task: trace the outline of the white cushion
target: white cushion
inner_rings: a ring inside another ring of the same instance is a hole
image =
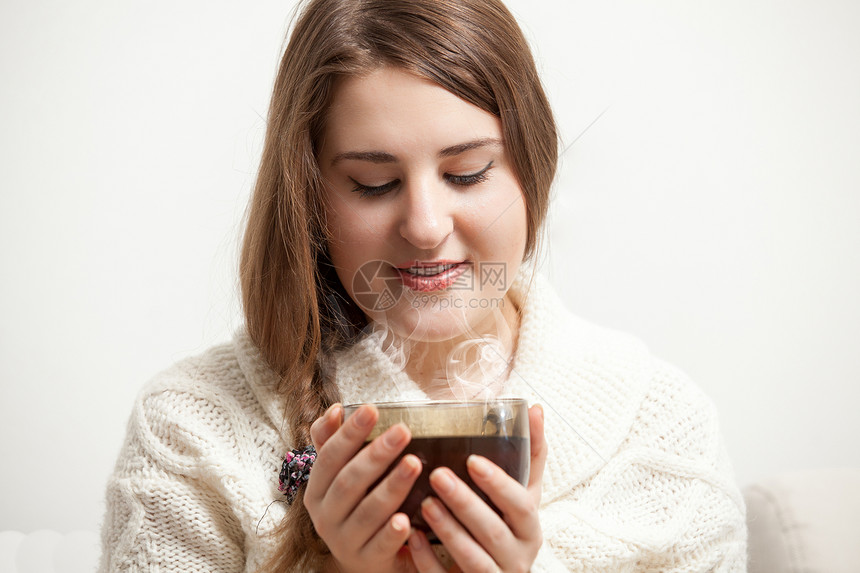
[[[857,571],[860,566],[860,469],[839,469],[835,470],[811,470],[784,474],[756,483],[744,489],[749,533],[749,573],[835,573]]]

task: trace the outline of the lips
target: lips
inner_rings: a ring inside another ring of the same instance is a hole
[[[468,269],[469,263],[465,261],[436,261],[424,262],[414,261],[400,266],[395,269],[398,273],[404,286],[414,291],[421,292],[431,292],[445,290],[454,285],[459,277]]]

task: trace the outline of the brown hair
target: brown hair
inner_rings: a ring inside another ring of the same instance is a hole
[[[309,426],[340,396],[326,362],[326,355],[339,346],[349,344],[366,320],[342,288],[327,257],[322,181],[314,154],[337,77],[364,74],[383,66],[395,66],[425,78],[501,119],[504,140],[525,198],[529,231],[524,257],[533,254],[547,209],[557,158],[557,135],[552,113],[544,93],[527,43],[513,17],[499,0],[308,0],[300,13],[283,56],[273,90],[262,160],[249,209],[240,266],[241,289],[248,333],[272,368],[282,377],[278,389],[284,399],[293,447],[310,444]],[[318,564],[328,550],[315,532],[299,494],[278,532],[280,548],[267,567],[274,571],[303,570]]]

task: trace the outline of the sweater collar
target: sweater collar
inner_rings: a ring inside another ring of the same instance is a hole
[[[274,427],[279,429],[281,436],[289,445],[292,441],[289,437],[289,426],[286,419],[283,397],[278,393],[277,388],[280,382],[280,376],[270,368],[261,353],[244,328],[235,333],[233,342],[238,362],[250,389],[270,420]]]
[[[527,287],[516,292],[524,297],[517,358],[510,380],[512,394],[527,398],[530,404],[541,404],[545,414],[545,434],[550,453],[544,475],[544,501],[550,501],[594,475],[614,455],[628,435],[651,377],[652,360],[645,346],[633,337],[593,325],[566,311],[563,303],[545,280],[537,276]]]

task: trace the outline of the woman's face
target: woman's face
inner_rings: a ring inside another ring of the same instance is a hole
[[[326,186],[326,216],[330,256],[344,288],[371,320],[385,323],[400,335],[418,341],[441,341],[481,331],[500,311],[508,318],[514,310],[506,292],[523,259],[527,235],[526,203],[505,149],[499,119],[429,81],[388,66],[365,76],[343,78],[337,82],[320,145],[318,160]]]

